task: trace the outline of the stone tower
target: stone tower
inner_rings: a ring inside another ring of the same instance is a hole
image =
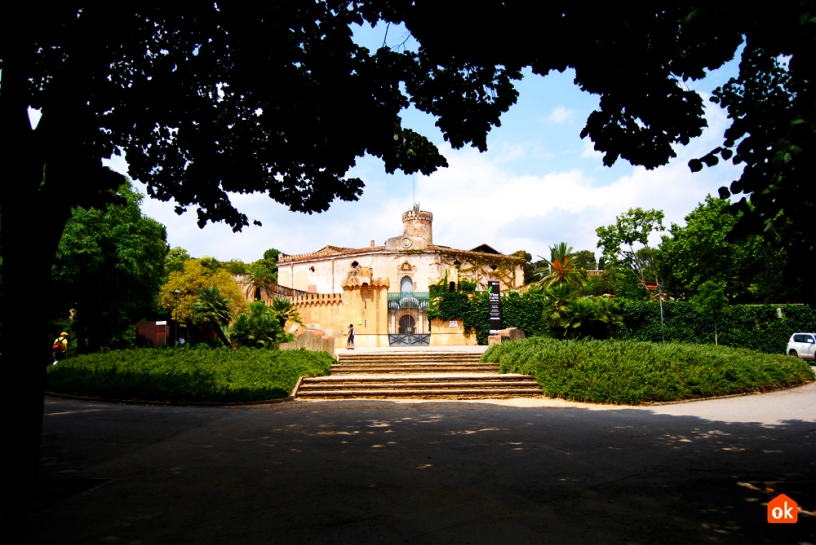
[[[426,245],[433,244],[432,231],[433,213],[426,211],[418,211],[412,210],[402,213],[402,219],[404,230],[404,236],[424,240]]]

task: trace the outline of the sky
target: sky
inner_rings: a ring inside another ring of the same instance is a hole
[[[434,118],[412,109],[403,112],[403,125],[431,139],[447,159],[450,166],[431,175],[387,175],[379,158],[362,157],[347,175],[361,178],[366,185],[362,197],[356,202],[335,201],[328,212],[311,215],[291,212],[265,195],[235,195],[231,201],[252,220],[262,221],[262,227],[250,226],[235,234],[226,224],[210,224],[199,230],[194,209],[178,217],[172,204],[145,198],[142,212],[167,226],[169,246],[183,246],[193,257],[210,256],[223,260],[238,259],[248,263],[262,257],[264,250],[274,247],[287,254],[308,253],[329,244],[344,247],[365,247],[402,233],[401,214],[415,203],[434,214],[433,243],[466,250],[485,243],[506,254],[521,250],[549,258],[549,247],[565,241],[576,250],[592,250],[598,258],[596,227],[613,224],[617,216],[634,207],[661,209],[665,214],[664,225],[684,224],[684,217],[709,195],[738,178],[742,169],[725,162],[692,175],[687,165],[689,159],[703,155],[722,143],[722,134],[729,122],[724,111],[707,100],[710,92],[737,72],[735,60],[700,81],[685,84],[703,94],[709,128],[686,147],[675,147],[676,157],[665,166],[649,171],[620,160],[611,168],[603,166],[601,153],[594,151],[592,141],[578,137],[590,113],[598,106],[598,97],[580,91],[573,83],[574,72],[554,73],[542,78],[527,72],[517,86],[520,98],[488,136],[488,152],[482,153],[472,148],[452,150],[434,124]],[[355,29],[355,41],[373,50],[382,45],[385,27]],[[396,46],[406,40],[405,30],[392,28],[388,32],[388,45]],[[115,156],[110,166],[126,174],[126,162]],[[136,182],[137,188],[146,194],[144,186]],[[654,235],[652,244],[659,242],[659,235]]]

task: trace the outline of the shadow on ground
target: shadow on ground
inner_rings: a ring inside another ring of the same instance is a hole
[[[123,542],[205,543],[214,542],[386,542],[584,543],[593,542],[738,543],[816,543],[816,517],[802,511],[797,524],[767,524],[766,503],[782,491],[798,502],[804,511],[816,512],[816,422],[793,419],[770,424],[720,421],[697,416],[659,414],[657,410],[520,407],[454,402],[300,402],[242,409],[130,406],[49,399],[46,408],[41,465],[46,497],[24,516],[3,522],[3,533],[25,542],[58,543]],[[77,494],[65,493],[58,481],[84,480]]]

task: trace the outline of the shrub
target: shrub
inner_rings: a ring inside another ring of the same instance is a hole
[[[816,331],[816,311],[810,307],[799,305],[735,305],[727,309],[718,319],[719,344],[735,347],[749,348],[767,353],[784,354],[787,341],[795,331]],[[705,344],[714,344],[714,325],[712,319],[698,313],[689,302],[663,302],[666,341]],[[622,306],[624,324],[617,334],[619,339],[657,342],[661,341],[660,308],[658,303],[623,301]],[[783,318],[778,317],[778,308],[782,308]]]
[[[190,348],[166,349],[136,349],[111,351],[105,354],[90,354],[67,359],[57,365],[49,367],[47,373],[47,390],[59,393],[114,399],[168,402],[222,402],[255,401],[287,397],[300,376],[319,376],[327,374],[334,359],[326,352],[260,350],[249,348],[234,349],[228,348],[207,349],[203,350]]]
[[[236,319],[230,331],[230,341],[244,347],[261,348],[276,348],[281,342],[285,342],[286,337],[277,317],[273,311],[262,301],[250,303],[250,312],[241,314]]]
[[[534,374],[544,393],[551,397],[587,402],[636,405],[646,402],[658,402],[765,391],[812,381],[814,377],[809,365],[801,360],[781,355],[770,355],[751,350],[720,346],[622,341],[572,340],[563,341],[538,337],[496,345],[485,352],[481,361],[499,363],[502,373]]]

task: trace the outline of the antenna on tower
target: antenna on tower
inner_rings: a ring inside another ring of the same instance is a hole
[[[418,207],[416,201],[416,194],[415,196],[416,190],[416,173],[414,173],[413,176],[412,189],[413,187],[413,196],[414,210],[418,210]]]

